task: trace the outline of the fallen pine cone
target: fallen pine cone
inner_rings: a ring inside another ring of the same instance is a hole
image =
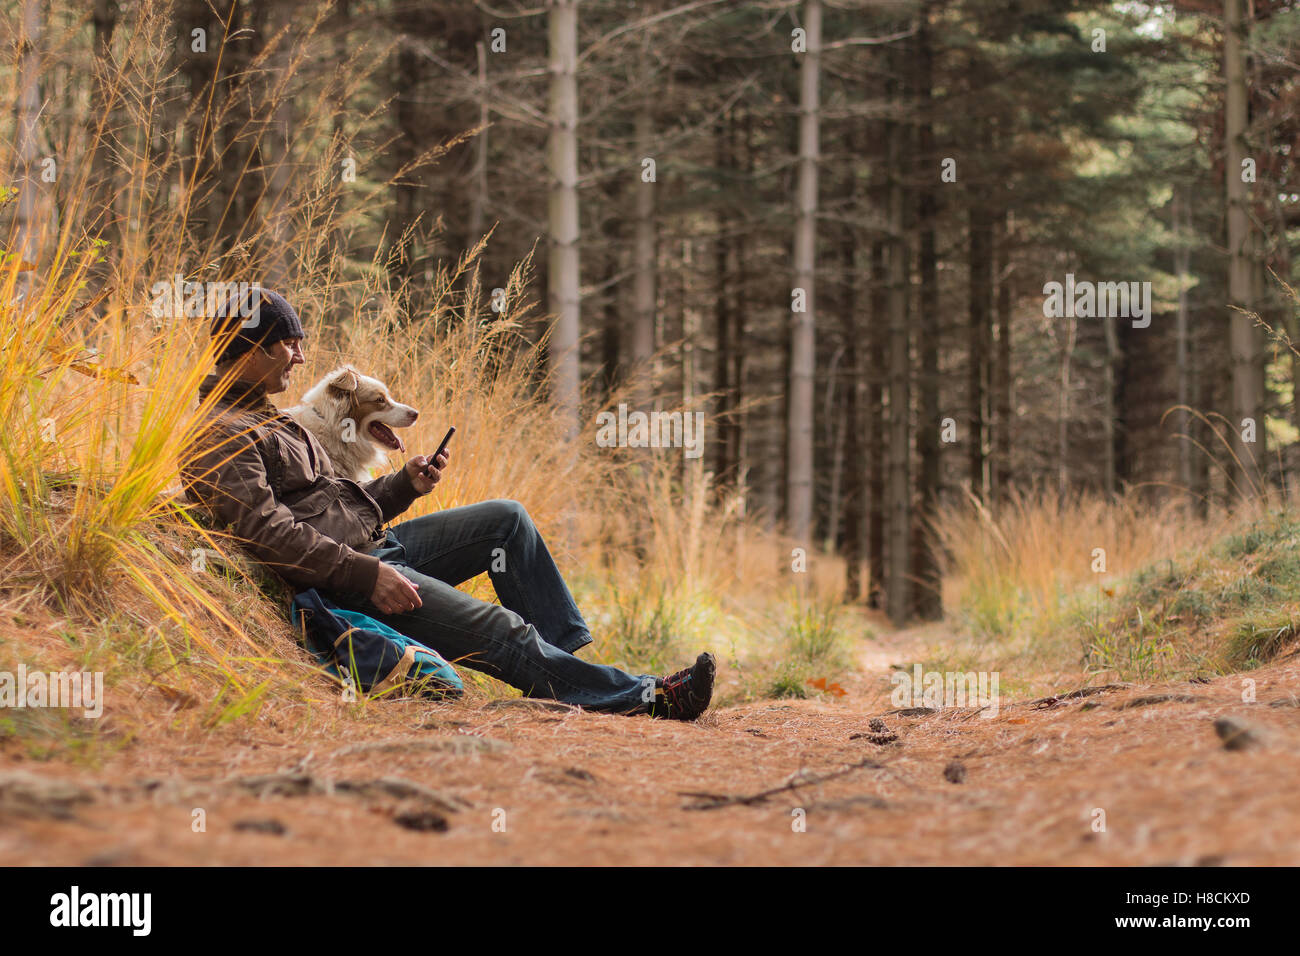
[[[898,735],[890,731],[885,723],[879,718],[872,718],[869,722],[870,733],[850,735],[850,740],[863,739],[875,745],[884,745],[892,743],[899,739]]]

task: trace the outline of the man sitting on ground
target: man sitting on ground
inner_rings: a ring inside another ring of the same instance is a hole
[[[518,501],[499,499],[442,511],[382,528],[438,483],[450,455],[412,457],[402,469],[363,484],[337,476],[321,444],[307,430],[272,406],[267,397],[286,391],[294,367],[304,362],[301,344],[305,336],[297,314],[279,293],[257,288],[252,316],[245,320],[231,302],[218,315],[210,331],[224,342],[215,369],[199,387],[200,402],[228,375],[235,381],[217,400],[181,470],[188,498],[204,507],[256,559],[299,590],[315,588],[339,606],[367,614],[454,661],[489,674],[536,698],[549,698],[595,710],[694,721],[711,701],[715,667],[713,655],[702,652],[693,666],[666,676],[635,675],[574,656],[593,638],[531,517]],[[483,572],[489,573],[501,605],[477,600],[455,586]]]

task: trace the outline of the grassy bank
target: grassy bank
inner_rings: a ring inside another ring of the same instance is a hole
[[[951,558],[945,598],[958,629],[955,636],[930,650],[935,669],[998,670],[1005,688],[1037,692],[1106,681],[1177,681],[1248,670],[1294,649],[1300,602],[1300,522],[1282,509],[1202,518],[1175,506],[1151,507],[1132,499],[1113,504],[1084,496],[1063,501],[1046,496],[1016,498],[996,516],[978,507],[950,510],[938,526]]]

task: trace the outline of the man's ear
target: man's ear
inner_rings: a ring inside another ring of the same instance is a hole
[[[345,366],[341,372],[329,384],[328,388],[348,394],[355,392],[359,385],[359,379],[357,373],[349,367]]]

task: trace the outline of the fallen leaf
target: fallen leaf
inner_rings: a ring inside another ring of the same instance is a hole
[[[807,683],[816,688],[825,692],[830,693],[837,697],[846,695],[847,691],[842,688],[838,683],[828,683],[828,678],[822,677],[823,678],[809,679]]]

